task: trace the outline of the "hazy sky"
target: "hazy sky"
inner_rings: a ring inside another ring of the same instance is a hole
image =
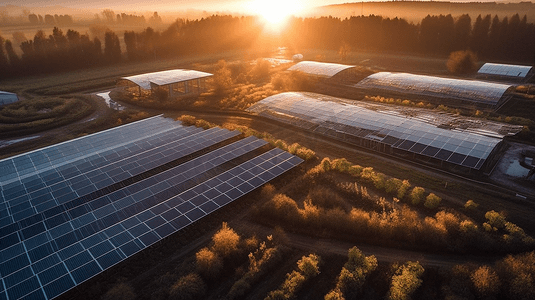
[[[107,8],[124,11],[140,11],[144,10],[155,11],[163,11],[167,10],[174,11],[186,9],[213,10],[229,10],[234,11],[246,9],[249,1],[245,0],[162,0],[158,1],[152,0],[125,0],[121,1],[99,0],[59,0],[55,1],[25,0],[3,0],[1,4],[12,5],[34,7],[63,6],[63,7],[83,9],[85,8],[96,9],[102,9]],[[284,2],[300,5],[304,8],[333,4],[352,2],[359,2],[361,1],[333,0],[287,0]],[[263,2],[270,3],[275,3],[269,0]]]

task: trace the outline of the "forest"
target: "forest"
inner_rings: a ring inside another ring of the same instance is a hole
[[[260,51],[283,45],[288,47],[293,53],[303,49],[337,50],[343,47],[352,51],[367,51],[431,55],[445,57],[453,51],[471,49],[481,60],[514,62],[532,65],[535,54],[535,24],[527,22],[527,17],[517,14],[501,19],[497,16],[480,15],[474,20],[466,14],[455,18],[450,15],[427,16],[416,25],[401,18],[387,18],[373,15],[352,17],[343,19],[332,17],[290,19],[280,34],[265,32],[263,21],[256,17],[238,17],[227,15],[217,15],[195,20],[178,19],[165,30],[157,31],[149,27],[140,32],[128,31],[118,34],[110,30],[106,32],[104,40],[69,29],[65,32],[56,26],[49,36],[40,29],[33,38],[15,46],[10,40],[0,37],[0,78],[5,78],[78,69],[98,65],[108,65],[124,61],[132,61],[227,51]],[[14,47],[20,47],[22,54],[18,55]],[[121,49],[121,34],[125,49]]]

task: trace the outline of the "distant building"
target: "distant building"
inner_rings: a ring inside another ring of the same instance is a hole
[[[516,65],[502,64],[490,63],[486,63],[478,70],[477,77],[480,78],[491,79],[495,80],[508,81],[527,81],[533,77],[533,66]]]
[[[19,101],[17,94],[8,92],[0,91],[0,106],[10,104]]]
[[[193,96],[198,95],[207,90],[205,79],[214,75],[212,74],[194,70],[176,69],[174,70],[170,70],[143,74],[126,77],[122,77],[118,84],[124,86],[129,91],[140,96],[146,93],[152,93],[158,90],[163,90],[167,92],[170,98],[178,98],[188,96]]]
[[[454,107],[467,107],[488,108],[496,110],[508,101],[513,95],[509,92],[513,89],[512,85],[474,80],[457,79],[404,73],[379,72],[369,76],[358,83],[355,87],[386,97],[405,97],[409,96],[414,99],[422,99],[427,101]]]

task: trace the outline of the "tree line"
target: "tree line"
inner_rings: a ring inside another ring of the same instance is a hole
[[[195,20],[178,19],[165,30],[157,31],[149,27],[140,32],[125,31],[123,35],[125,48],[123,54],[117,34],[111,31],[106,32],[103,51],[100,39],[68,29],[66,33],[56,27],[48,38],[43,31],[38,31],[32,40],[25,41],[18,45],[0,38],[0,77],[4,77],[69,70],[101,64],[110,64],[125,60],[140,60],[203,53],[212,53],[232,50],[269,49],[274,46],[286,45],[295,51],[302,49],[314,49],[337,50],[343,47],[353,50],[397,52],[445,56],[453,51],[469,49],[477,53],[480,59],[532,64],[535,54],[535,24],[527,22],[526,16],[521,18],[519,14],[501,19],[497,16],[479,15],[474,21],[466,14],[455,18],[451,15],[426,16],[419,24],[408,23],[405,19],[376,16],[359,16],[343,19],[331,17],[311,18],[291,18],[286,29],[276,37],[263,31],[263,24],[258,18],[249,16],[238,17],[227,15],[217,15]],[[19,45],[23,54],[19,57],[14,50]],[[116,18],[125,21],[130,16],[122,15]],[[110,10],[109,17],[113,20],[113,14]]]

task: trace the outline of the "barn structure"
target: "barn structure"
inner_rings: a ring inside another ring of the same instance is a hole
[[[421,110],[422,114],[418,115],[415,109],[411,111],[399,110],[390,110],[388,105],[370,104],[312,93],[288,92],[268,97],[251,106],[248,110],[261,116],[295,126],[368,149],[425,163],[460,173],[477,175],[487,172],[492,167],[501,148],[503,136],[518,133],[523,127],[493,122],[482,124],[481,120],[462,120],[455,116],[443,116],[441,122],[436,121],[445,114],[429,115],[427,110]]]
[[[534,74],[532,66],[518,65],[504,64],[490,63],[486,63],[477,71],[477,77],[487,79],[503,81],[512,81],[523,82],[527,81],[532,78]]]
[[[290,71],[299,71],[304,73],[310,76],[316,77],[324,79],[331,79],[335,80],[344,81],[349,80],[354,77],[355,73],[355,66],[332,63],[328,63],[311,61],[301,61],[287,69]]]
[[[506,103],[512,96],[511,91],[515,88],[511,85],[474,80],[456,79],[406,73],[378,72],[367,77],[355,85],[355,87],[384,96],[408,97],[409,94],[411,98],[424,100],[448,106],[463,107],[471,107],[484,108],[496,110]]]
[[[234,201],[298,165],[303,160],[254,137],[243,137],[240,132],[215,127],[206,130],[192,126],[184,126],[179,122],[157,116],[0,160],[0,299],[53,299],[102,272]]]
[[[151,94],[157,91],[162,90],[166,92],[169,98],[177,98],[191,96],[195,96],[207,91],[206,79],[213,76],[213,74],[193,70],[176,69],[171,70],[135,75],[133,76],[123,77],[118,81],[118,85],[124,87],[125,90],[139,96]]]
[[[17,94],[3,91],[0,91],[0,106],[10,104],[19,101]]]

